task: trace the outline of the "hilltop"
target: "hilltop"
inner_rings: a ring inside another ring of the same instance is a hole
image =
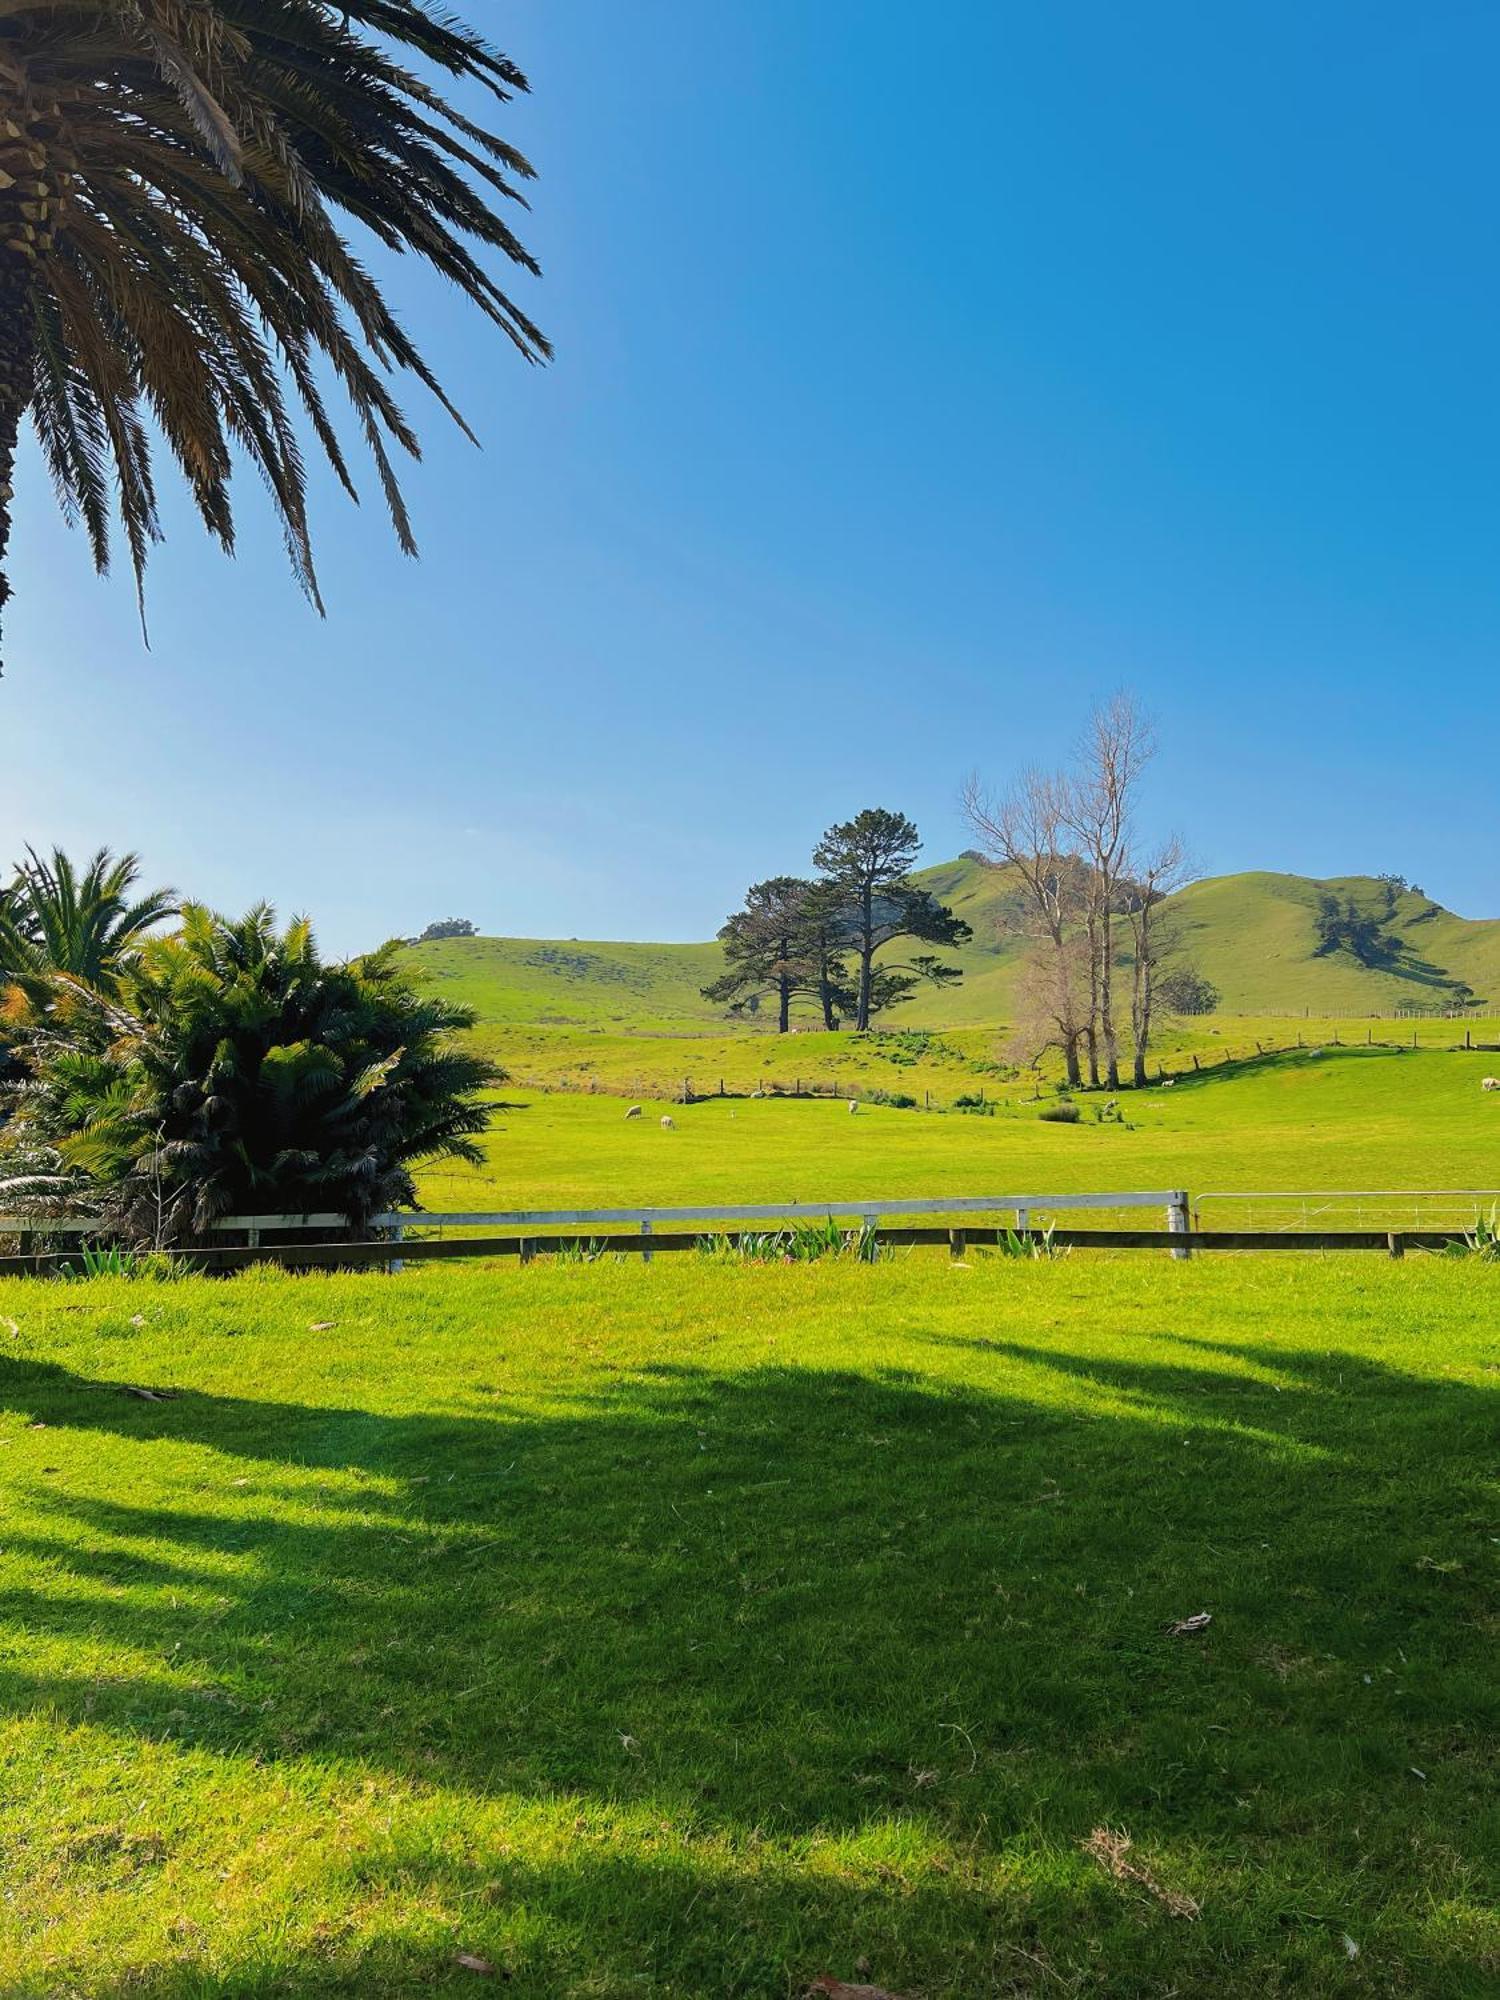
[[[1468,999],[1492,1002],[1500,992],[1500,920],[1464,920],[1420,892],[1365,875],[1322,879],[1254,871],[1200,880],[1169,900],[1184,933],[1188,958],[1219,988],[1225,1012],[1375,1015],[1408,1008],[1436,1012]],[[699,990],[721,970],[721,951],[715,942],[685,944],[477,937],[413,945],[408,957],[420,980],[474,1007],[487,1025],[573,1026],[642,1033],[692,1033],[735,1024]],[[923,992],[884,1020],[884,1026],[954,1026],[1000,1023],[1009,1015],[1020,947],[1014,930],[1017,888],[1006,872],[966,855],[921,871],[917,879],[965,918],[975,932],[971,943],[952,955],[966,975],[957,988]],[[1369,921],[1358,947],[1320,942],[1319,908],[1329,896]]]

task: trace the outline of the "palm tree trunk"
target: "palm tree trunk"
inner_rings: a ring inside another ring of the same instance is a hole
[[[33,338],[30,306],[31,260],[0,250],[0,633],[3,629],[4,608],[11,594],[5,563],[10,534],[15,462],[21,419],[30,401],[33,381]]]

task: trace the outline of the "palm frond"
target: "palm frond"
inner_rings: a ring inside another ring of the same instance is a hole
[[[0,108],[8,138],[0,212],[0,566],[10,523],[6,504],[18,417],[30,412],[63,513],[84,526],[97,567],[107,568],[116,521],[140,591],[150,547],[161,536],[152,451],[165,441],[208,532],[231,553],[236,539],[230,484],[237,459],[253,467],[279,520],[292,573],[320,610],[297,411],[351,498],[357,488],[316,378],[325,361],[347,396],[403,551],[417,550],[396,460],[419,453],[417,437],[384,376],[413,375],[467,432],[463,417],[347,242],[342,221],[359,222],[389,249],[414,255],[455,285],[529,362],[549,358],[547,338],[488,266],[494,258],[533,275],[539,268],[506,216],[523,210],[532,166],[510,142],[452,105],[428,75],[481,86],[501,105],[529,87],[520,69],[460,19],[421,0],[357,0],[339,9],[315,0],[4,0]]]

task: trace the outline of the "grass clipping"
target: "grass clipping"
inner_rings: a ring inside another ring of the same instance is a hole
[[[1148,1868],[1128,1858],[1133,1845],[1128,1833],[1102,1826],[1095,1828],[1081,1844],[1082,1849],[1115,1879],[1136,1884],[1157,1900],[1171,1915],[1192,1920],[1200,1915],[1200,1906],[1194,1899],[1159,1882]]]

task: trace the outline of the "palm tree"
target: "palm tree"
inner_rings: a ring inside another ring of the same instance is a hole
[[[360,1232],[377,1212],[415,1203],[414,1166],[444,1156],[475,1162],[490,1113],[477,1094],[502,1074],[452,1038],[475,1023],[471,1010],[413,992],[400,975],[394,943],[347,966],[324,963],[305,918],[279,930],[265,905],[234,921],[189,903],[177,933],[147,942],[112,1000],[79,985],[65,989],[55,1013],[35,1016],[20,1041],[23,1080],[10,1091],[15,1113],[0,1166],[0,1199],[25,1205],[75,1206],[137,1241],[161,1245],[199,1236],[224,1214],[338,1211]]]
[[[547,357],[547,340],[475,256],[480,245],[535,273],[539,268],[498,211],[495,200],[524,206],[519,185],[533,170],[509,143],[456,110],[407,58],[506,100],[528,87],[519,69],[469,28],[417,0],[4,0],[0,7],[0,613],[10,593],[4,570],[19,423],[31,414],[63,511],[84,525],[99,569],[108,566],[113,497],[139,589],[148,547],[160,537],[149,426],[155,424],[182,470],[207,531],[232,551],[231,462],[236,451],[253,463],[273,499],[295,576],[319,610],[294,409],[298,405],[346,491],[358,494],[318,384],[326,366],[352,404],[404,551],[416,549],[388,446],[417,455],[417,438],[387,387],[392,370],[413,373],[463,423],[335,223],[335,211],[358,222],[388,250],[418,255],[479,306],[529,361]]]
[[[178,912],[175,891],[165,887],[134,895],[140,872],[139,856],[131,853],[118,857],[101,848],[80,871],[59,847],[45,860],[28,847],[26,861],[18,866],[13,884],[0,895],[0,979],[10,979],[36,999],[59,974],[109,996],[118,992],[122,975],[133,964],[146,933]]]

